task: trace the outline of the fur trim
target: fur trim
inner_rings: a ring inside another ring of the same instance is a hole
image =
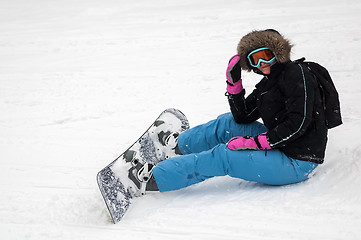
[[[239,55],[241,60],[240,63],[242,69],[247,71],[251,71],[252,69],[248,62],[247,55],[252,51],[259,48],[264,47],[268,47],[275,55],[277,61],[282,63],[290,61],[290,57],[291,49],[293,45],[289,41],[276,31],[269,29],[270,30],[253,31],[244,36],[240,41],[237,48],[238,55]]]

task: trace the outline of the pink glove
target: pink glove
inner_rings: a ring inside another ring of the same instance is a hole
[[[240,59],[239,55],[234,55],[230,60],[228,65],[226,73],[227,83],[227,92],[231,94],[236,94],[240,93],[243,89],[241,76],[241,72],[240,63],[239,64]]]
[[[266,134],[268,132],[265,132],[255,137],[251,137],[247,136],[248,137],[242,137],[240,136],[231,138],[227,144],[227,147],[232,150],[243,150],[247,149],[254,150],[267,150],[271,149],[268,142]]]

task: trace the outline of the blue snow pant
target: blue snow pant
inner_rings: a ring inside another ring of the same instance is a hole
[[[267,127],[257,121],[249,124],[236,124],[231,113],[226,113],[211,121],[205,124],[197,126],[186,131],[179,135],[178,140],[178,145],[180,150],[184,155],[165,160],[159,163],[152,171],[160,192],[180,189],[203,181],[214,176],[223,176],[227,175],[249,181],[257,182],[272,185],[282,185],[296,183],[307,179],[309,174],[316,168],[318,164],[294,159],[287,156],[277,149],[268,150],[267,152],[259,150],[244,150],[236,151],[228,149],[226,144],[230,138],[237,136],[255,136],[267,131]]]

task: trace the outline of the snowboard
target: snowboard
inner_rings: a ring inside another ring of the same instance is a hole
[[[132,176],[132,171],[139,170],[146,162],[155,165],[166,159],[180,155],[178,151],[170,148],[166,145],[165,141],[168,136],[173,133],[179,133],[183,132],[189,128],[189,123],[185,115],[180,111],[174,108],[170,108],[163,111],[139,139],[132,144],[128,149],[100,171],[97,173],[97,182],[101,193],[108,209],[111,217],[114,224],[119,222],[127,211],[130,205],[133,195],[130,190],[134,183],[130,178]]]

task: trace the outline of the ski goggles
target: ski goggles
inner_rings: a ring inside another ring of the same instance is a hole
[[[268,63],[272,63],[276,58],[275,56],[270,49],[266,47],[261,47],[263,48],[259,48],[253,51],[248,54],[247,58],[251,66],[256,68],[260,67],[261,62]]]

